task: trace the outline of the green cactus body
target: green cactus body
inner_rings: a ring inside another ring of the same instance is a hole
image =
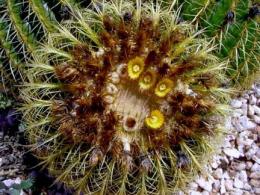
[[[55,29],[58,24],[56,20],[54,15],[51,10],[44,1],[40,0],[29,0],[29,2],[32,8],[38,17],[41,22],[44,26],[47,32],[55,32]]]
[[[0,34],[1,40],[0,38],[0,43],[1,49],[0,47],[1,53],[0,51],[1,59],[1,79],[3,84],[5,79],[11,80],[16,78],[16,72],[22,69],[22,65],[21,60],[17,54],[14,48],[14,46],[12,42],[9,38],[7,33],[10,33],[10,30],[8,30],[8,25],[4,20],[4,18],[1,18],[0,21]]]
[[[7,5],[8,15],[9,15],[13,25],[18,35],[21,40],[21,42],[23,42],[27,48],[29,52],[33,52],[36,48],[36,43],[35,39],[29,30],[30,27],[23,21],[20,15],[21,11],[21,3],[17,3],[16,0],[9,0],[7,1]]]
[[[205,29],[205,35],[215,38],[218,43],[220,49],[216,54],[222,59],[230,61],[227,71],[227,75],[237,88],[250,86],[255,79],[260,68],[259,61],[259,3],[246,0],[221,0],[217,2],[213,1],[195,1],[189,0],[184,3],[182,15],[183,14],[184,19],[194,22],[197,22],[200,27]]]
[[[72,13],[72,18],[61,23],[55,33],[50,33],[44,45],[32,53],[32,62],[27,64],[26,81],[22,94],[25,103],[21,109],[23,113],[29,141],[35,145],[35,152],[53,175],[78,191],[87,194],[169,194],[184,186],[185,182],[201,168],[201,164],[212,152],[214,140],[220,134],[221,126],[218,121],[222,118],[220,113],[224,112],[229,90],[219,86],[225,80],[223,73],[227,63],[219,61],[212,53],[214,46],[210,40],[203,38],[194,25],[178,22],[178,12],[173,10],[174,4],[161,7],[161,0],[154,4],[128,1],[105,1],[101,4],[92,3],[93,9],[85,9],[66,3]]]

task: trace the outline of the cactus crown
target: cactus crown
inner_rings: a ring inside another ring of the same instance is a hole
[[[82,9],[70,6],[73,17],[69,20],[62,22],[57,31],[49,35],[48,40],[41,48],[33,53],[33,60],[28,69],[27,77],[29,81],[22,92],[25,102],[23,109],[28,131],[29,140],[36,144],[37,153],[52,173],[58,176],[58,180],[64,181],[78,190],[88,193],[167,193],[181,186],[183,180],[189,172],[194,172],[199,166],[200,161],[199,157],[210,151],[209,136],[216,135],[218,131],[216,114],[220,112],[225,90],[220,87],[222,71],[225,65],[220,63],[211,53],[213,49],[211,42],[200,37],[200,32],[192,25],[178,22],[178,13],[173,10],[174,4],[161,7],[162,0],[154,4],[126,1],[105,1],[101,4],[92,3],[93,9]]]

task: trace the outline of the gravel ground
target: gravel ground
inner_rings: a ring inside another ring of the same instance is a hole
[[[178,195],[186,194],[195,195],[213,195],[217,194],[246,195],[260,194],[260,84],[254,84],[251,89],[236,99],[232,100],[231,105],[233,109],[232,116],[230,116],[226,125],[229,130],[227,135],[225,137],[224,142],[215,156],[213,156],[212,161],[205,169],[208,174],[207,175],[203,174],[197,176],[193,182],[189,183],[187,191],[178,193]],[[21,152],[22,153],[21,148],[17,146],[17,142],[15,138],[9,137],[2,138],[0,133],[0,181],[9,182],[10,184],[10,179],[18,183],[25,177],[22,174],[24,167],[22,164]],[[51,194],[56,194],[54,189]],[[0,194],[4,192],[0,190]]]
[[[187,192],[180,192],[179,195],[183,194],[198,195],[200,194],[205,195],[221,194],[234,195],[247,195],[260,194],[260,84],[252,85],[252,89],[248,91],[236,99],[232,100],[231,105],[233,112],[226,125],[229,130],[227,135],[225,137],[224,142],[218,152],[213,158],[211,164],[207,165],[206,168],[208,175],[199,175],[195,180],[189,184]]]

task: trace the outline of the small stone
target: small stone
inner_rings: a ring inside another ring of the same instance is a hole
[[[250,116],[254,116],[255,110],[254,112],[254,107],[251,105],[249,105],[248,108],[248,115]]]
[[[255,155],[258,150],[258,147],[254,144],[252,144],[250,148],[245,154],[245,155],[248,160],[252,159],[254,155]]]
[[[231,168],[238,171],[245,170],[246,166],[247,165],[243,162],[240,163],[233,161],[231,163]]]
[[[259,126],[260,124],[260,117],[256,115],[254,115],[253,118],[254,122],[258,124]]]
[[[189,189],[196,190],[197,190],[198,186],[198,184],[194,182],[190,182],[192,183],[189,183]]]
[[[237,178],[235,178],[234,183],[234,187],[239,188],[239,189],[243,188],[243,182]]]
[[[212,174],[215,179],[220,179],[222,177],[223,171],[221,168],[219,168],[215,170]]]
[[[246,191],[251,191],[252,187],[247,183],[245,183],[243,189],[248,190]]]
[[[246,129],[252,129],[256,127],[256,124],[251,121],[245,116],[241,117],[240,117],[239,121],[243,128]]]
[[[209,195],[209,192],[204,190],[201,194],[204,195]]]
[[[218,180],[214,180],[213,187],[216,191],[219,191],[220,189],[220,181]]]
[[[254,95],[250,95],[249,99],[249,103],[252,105],[255,105],[257,101],[257,99]]]
[[[231,106],[234,108],[240,108],[242,106],[242,102],[238,100],[232,100],[231,102]]]
[[[242,145],[238,145],[237,150],[238,148],[238,151],[242,154],[244,154],[244,147],[246,146]]]
[[[244,145],[249,146],[251,146],[254,142],[254,140],[250,139],[245,139]]]
[[[252,167],[251,166],[251,171],[254,172],[260,172],[260,165],[258,163],[254,163]]]
[[[240,124],[239,119],[239,117],[235,117],[234,119],[233,117],[232,124],[236,130],[236,131],[240,132],[244,130],[244,127]]]
[[[243,115],[246,116],[247,116],[248,106],[246,103],[243,103],[241,107],[242,111],[243,111]]]
[[[203,189],[209,192],[212,190],[212,183],[207,181],[206,182],[204,178],[199,178],[197,181],[198,185]]]
[[[255,154],[252,158],[252,161],[253,159],[256,163],[260,164],[260,158],[258,158]]]
[[[245,170],[243,170],[239,172],[239,179],[243,182],[247,182],[248,180],[247,174]]]
[[[234,190],[229,194],[232,195],[243,195],[243,191],[240,189],[238,189],[234,188]]]
[[[221,182],[220,187],[220,193],[222,194],[226,193],[226,190],[225,183],[224,179],[221,179],[221,180],[220,184]]]
[[[260,97],[257,101],[256,105],[259,106],[260,106]]]
[[[230,179],[229,179],[225,181],[225,186],[226,190],[231,191],[233,190],[233,181]]]
[[[211,163],[211,167],[214,169],[216,169],[218,167],[218,163],[215,161]]]
[[[260,116],[260,107],[259,107],[255,105],[254,106],[254,111],[256,114],[256,115]]]
[[[241,101],[247,103],[248,98],[249,100],[249,96],[247,93],[243,94],[242,98],[243,97],[242,99],[241,97]]]
[[[21,178],[17,177],[14,182],[16,184],[20,184],[21,182]]]
[[[249,176],[250,178],[255,179],[260,179],[260,172],[252,172]]]
[[[252,179],[251,178],[250,183],[251,185],[258,188],[260,187],[260,180]]]
[[[257,195],[260,194],[260,187],[256,187],[258,188],[254,188],[255,195],[256,193]]]
[[[3,182],[6,187],[9,187],[15,183],[15,181],[11,179],[6,179],[8,180],[4,180]]]
[[[237,176],[237,171],[235,170],[230,169],[229,171],[229,175],[231,178],[235,178],[233,177]]]
[[[232,130],[233,129],[232,122],[231,118],[233,117],[229,116],[225,119],[224,126],[226,130]]]
[[[259,148],[256,153],[255,155],[259,158],[260,158],[260,148]]]
[[[238,117],[242,116],[244,112],[243,111],[242,109],[235,109],[233,113],[233,117]]]
[[[240,156],[240,152],[237,150],[233,148],[234,149],[226,148],[223,150],[226,155],[230,157],[239,158]]]
[[[231,178],[230,177],[229,173],[226,171],[225,171],[222,176],[222,178],[227,179]]]
[[[246,169],[249,170],[250,170],[253,164],[251,161],[247,161],[246,164]]]
[[[189,195],[201,195],[201,193],[196,191],[191,191],[193,190],[189,191]]]
[[[232,147],[232,146],[229,140],[225,139],[223,145],[224,148],[228,148]]]
[[[260,98],[260,89],[255,89],[256,93],[256,97],[259,98]]]

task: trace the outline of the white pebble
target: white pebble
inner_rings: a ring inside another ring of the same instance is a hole
[[[248,106],[246,103],[243,103],[241,107],[242,111],[243,111],[243,115],[246,116],[247,116]]]
[[[193,190],[189,191],[189,195],[201,195],[201,193],[196,191],[191,191]]]
[[[243,189],[248,190],[246,191],[251,191],[252,189],[251,185],[250,185],[247,183],[245,183]]]
[[[256,194],[260,194],[260,187],[256,187],[258,188],[254,188],[255,195]]]
[[[233,148],[234,149],[226,148],[222,151],[224,151],[224,153],[230,157],[239,158],[241,154],[240,153],[239,151]]]
[[[247,174],[245,170],[243,170],[239,172],[239,179],[243,182],[247,182],[248,180]]]
[[[214,160],[211,164],[211,166],[214,170],[215,169],[217,168],[219,164],[215,161]]]
[[[235,178],[234,181],[234,187],[239,188],[239,189],[243,188],[243,182],[237,178]]]
[[[243,162],[237,163],[239,162],[232,161],[231,164],[231,168],[233,168],[233,169],[238,171],[245,170],[246,166],[247,165]]]
[[[253,163],[255,164],[251,167],[251,171],[254,172],[260,172],[260,165],[257,163]]]
[[[258,124],[259,126],[260,124],[260,116],[254,115],[253,118],[254,122]]]
[[[251,185],[258,188],[260,187],[260,180],[252,179],[251,178],[250,183]]]
[[[219,191],[220,189],[220,180],[214,180],[213,187],[216,191]]]
[[[226,193],[226,190],[225,183],[224,179],[221,179],[220,190],[221,195],[222,194]]]
[[[250,116],[254,116],[255,111],[254,110],[254,106],[250,105],[248,107],[248,115]]]
[[[6,187],[9,187],[15,183],[15,181],[11,179],[6,179],[8,180],[4,180],[3,182]]]
[[[250,170],[253,164],[251,161],[247,161],[246,164],[246,169],[249,170]]]
[[[212,173],[214,178],[216,179],[220,179],[222,177],[223,171],[221,168],[216,169],[213,173]]]
[[[255,105],[257,101],[257,99],[254,95],[250,95],[249,99],[249,103],[252,105]]]
[[[198,184],[194,182],[190,182],[192,183],[189,183],[188,187],[189,185],[189,189],[196,190],[197,190],[198,186]]]
[[[225,171],[222,176],[222,178],[227,179],[231,178],[230,177],[228,172],[226,171]]]
[[[233,190],[233,181],[229,179],[224,182],[225,184],[225,186],[226,190],[231,191]]]
[[[234,108],[240,108],[242,106],[242,102],[238,100],[232,100],[231,102],[231,106]]]
[[[260,164],[260,158],[258,158],[255,154],[252,158],[252,161],[253,159],[256,163]]]
[[[260,116],[260,107],[259,107],[255,105],[252,107],[254,107],[254,111],[256,114],[256,115]]]
[[[242,109],[235,109],[233,112],[233,117],[238,117],[242,116],[244,112],[243,111]]]
[[[229,194],[232,195],[244,195],[243,191],[240,189],[234,188],[234,190]]]
[[[201,178],[198,179],[197,182],[200,187],[205,190],[209,192],[212,190],[212,183],[207,181],[205,181],[205,179],[201,177]]]
[[[255,179],[260,179],[260,172],[252,172],[249,176],[250,178]]]
[[[245,116],[241,117],[239,120],[240,124],[245,128],[243,129],[251,129],[256,127],[256,124],[252,122]]]
[[[204,190],[201,194],[204,195],[209,195],[209,192]]]

